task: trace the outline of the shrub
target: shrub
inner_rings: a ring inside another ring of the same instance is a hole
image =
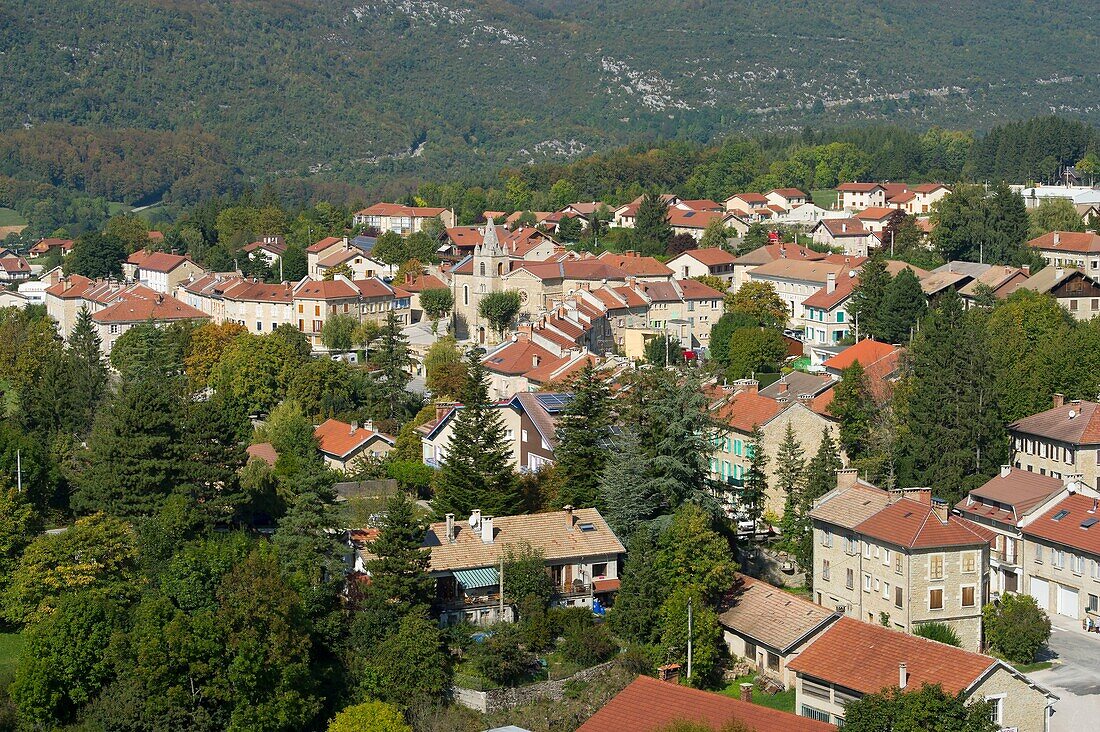
[[[503,685],[514,685],[533,672],[537,664],[537,660],[534,655],[520,645],[521,636],[517,627],[500,627],[487,640],[471,649],[472,664],[477,672],[488,680]]]
[[[1038,606],[1034,598],[1027,595],[1007,594],[997,603],[989,603],[983,609],[984,627],[988,646],[1012,663],[1031,663],[1050,637],[1051,628],[1050,620]]]
[[[961,647],[961,641],[956,631],[950,626],[942,622],[925,622],[917,625],[914,631],[914,635],[956,647]]]
[[[615,654],[618,648],[606,625],[600,624],[586,627],[580,624],[574,623],[567,629],[563,642],[560,647],[562,655],[568,660],[586,667],[593,666],[609,659]]]

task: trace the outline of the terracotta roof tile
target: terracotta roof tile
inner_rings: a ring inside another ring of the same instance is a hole
[[[278,454],[271,443],[267,442],[250,445],[245,449],[250,459],[256,458],[262,460],[271,466],[274,466],[278,458]]]
[[[640,255],[636,253],[623,253],[603,252],[596,258],[634,276],[668,276],[672,275],[672,270],[663,263],[652,257]]]
[[[1100,403],[1075,400],[1034,415],[1023,418],[1009,425],[1009,430],[1039,436],[1076,445],[1087,445],[1100,444]]]
[[[899,684],[899,663],[907,664],[907,688],[918,688],[924,684],[940,684],[948,694],[958,694],[982,677],[997,661],[993,658],[937,642],[843,616],[834,623],[788,665],[791,670],[865,694],[876,693]]]
[[[1010,467],[1006,473],[996,475],[980,487],[970,491],[967,497],[958,502],[956,508],[966,514],[1000,521],[1014,526],[1029,511],[1061,490],[1065,484],[1061,479],[1017,468]]]
[[[1034,519],[1030,521],[1022,528],[1022,532],[1026,535],[1040,538],[1100,557],[1100,509],[1092,498],[1082,494],[1076,493],[1068,496]],[[1061,518],[1054,520],[1060,514]]]
[[[1061,231],[1057,232],[1049,232],[1029,241],[1028,245],[1034,248],[1047,250],[1064,251],[1075,253],[1100,253],[1100,234],[1085,232],[1074,232]]]
[[[415,207],[392,203],[380,202],[357,212],[356,215],[401,216],[429,218],[442,214],[449,209],[436,207]]]
[[[359,293],[355,286],[340,278],[330,280],[306,280],[295,287],[294,296],[298,298],[319,300],[356,298]]]
[[[165,273],[170,272],[189,260],[189,257],[162,252],[155,252],[137,251],[128,257],[127,262],[145,270]]]
[[[898,209],[891,207],[870,207],[855,214],[855,218],[864,221],[880,221],[891,217]]]
[[[736,261],[737,257],[731,253],[718,247],[708,247],[710,248],[693,249],[682,252],[679,256],[688,256],[707,266],[713,266],[725,264],[731,264]]]
[[[888,505],[856,526],[855,530],[862,534],[908,548],[924,548],[980,545],[989,544],[994,537],[989,530],[964,518],[949,514],[946,523],[940,520],[931,506],[909,498],[902,498]]]
[[[391,445],[395,444],[393,437],[361,427],[353,427],[353,425],[333,419],[328,419],[314,430],[314,435],[318,442],[321,451],[342,458],[346,456],[375,439],[379,439]]]
[[[760,247],[736,258],[734,264],[747,266],[765,264],[780,259],[794,259],[812,261],[825,259],[826,255],[798,245],[793,243],[780,243]]]
[[[718,410],[716,417],[732,428],[743,433],[750,433],[755,426],[763,426],[783,410],[783,406],[775,400],[748,391],[735,394],[724,404]]]
[[[812,518],[849,529],[853,529],[865,520],[884,508],[889,504],[890,494],[866,482],[858,480],[853,485],[841,487],[833,490],[818,499],[810,513]]]
[[[92,314],[92,320],[101,323],[116,323],[131,322],[187,320],[209,319],[209,315],[169,295],[154,292],[140,286],[128,288],[127,293],[121,293],[118,301]]]
[[[736,583],[723,601],[730,606],[719,617],[719,622],[725,627],[752,638],[762,644],[784,653],[806,637],[808,633],[827,624],[835,617],[834,613],[817,604],[747,575],[738,574]]]
[[[883,188],[883,186],[877,183],[848,182],[837,185],[836,190],[843,192],[862,192],[867,193],[879,188]]]
[[[725,293],[717,290],[694,279],[682,279],[676,281],[682,293],[682,300],[720,300],[724,298]]]
[[[509,343],[487,355],[483,360],[487,369],[496,373],[511,375],[521,375],[546,363],[558,360],[560,356],[526,338]]]
[[[897,347],[871,339],[864,339],[846,349],[840,353],[824,361],[822,365],[827,369],[838,371],[850,367],[857,359],[864,368],[898,351]]]
[[[683,721],[702,723],[716,730],[732,721],[740,722],[753,732],[828,732],[836,729],[833,725],[718,694],[694,689],[644,676],[640,676],[578,728],[577,732],[654,732],[674,722]]]

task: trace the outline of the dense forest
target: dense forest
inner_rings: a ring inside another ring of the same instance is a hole
[[[707,142],[733,134],[891,121],[908,126],[986,129],[1007,119],[1053,112],[1097,121],[1095,75],[1084,74],[1074,50],[1097,47],[1095,3],[1071,0],[1007,7],[993,0],[939,2],[935,14],[915,0],[872,6],[850,0],[738,3],[736,9],[712,0],[650,4],[613,0],[585,3],[545,0],[455,2],[312,0],[273,3],[127,0],[35,0],[0,8],[0,45],[6,50],[0,70],[0,130],[34,129],[30,138],[7,138],[0,156],[5,170],[45,154],[41,146],[81,150],[80,133],[52,123],[94,130],[108,150],[125,149],[129,160],[145,159],[143,150],[194,150],[167,164],[177,173],[167,185],[157,169],[138,185],[96,184],[90,192],[134,203],[159,195],[187,197],[196,159],[203,161],[204,184],[219,184],[236,168],[248,182],[304,177],[344,181],[391,193],[458,170],[484,176],[505,166],[565,159],[642,140]],[[12,157],[10,149],[25,143],[35,150]]]

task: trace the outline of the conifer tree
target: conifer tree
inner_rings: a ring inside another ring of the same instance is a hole
[[[558,444],[555,450],[556,465],[555,476],[558,504],[579,507],[590,507],[596,505],[599,493],[599,480],[608,456],[607,442],[610,418],[610,398],[608,388],[592,363],[588,362],[572,383],[573,395],[557,425]]]
[[[985,343],[984,311],[964,311],[961,298],[955,290],[948,290],[926,320],[911,349],[911,371],[904,394],[901,484],[930,486],[938,496],[953,502],[993,473],[1008,457],[1008,440],[994,400],[993,376]]]
[[[655,255],[664,254],[667,245],[673,234],[672,228],[668,222],[668,205],[660,196],[646,193],[639,205],[635,229],[642,249],[646,254]]]
[[[91,427],[96,411],[106,394],[108,383],[108,371],[101,352],[101,342],[87,307],[81,309],[69,338],[67,350],[68,374],[67,389],[72,394],[70,407],[70,426],[75,434],[85,434]]]
[[[857,359],[850,366],[843,370],[840,382],[835,387],[834,398],[829,410],[840,420],[839,433],[840,443],[850,460],[857,460],[865,457],[869,449],[870,435],[876,409],[874,400],[869,388],[862,365]]]
[[[646,457],[633,431],[628,429],[614,438],[614,447],[599,478],[599,508],[611,528],[624,543],[630,540],[640,526],[659,515],[664,504],[664,497],[655,479],[652,466]]]
[[[453,513],[459,516],[468,515],[473,509],[481,509],[485,515],[512,515],[520,508],[520,497],[511,464],[511,450],[506,438],[502,417],[489,400],[487,372],[481,360],[484,350],[474,347],[467,356],[469,379],[460,399],[462,406],[456,415],[447,454],[437,476],[437,491],[433,506],[438,514]]]
[[[766,469],[768,458],[763,445],[764,435],[759,425],[754,425],[747,448],[750,461],[745,477],[742,498],[749,517],[754,523],[760,520],[763,513],[767,492],[767,480]]]
[[[775,473],[776,487],[784,495],[784,520],[788,515],[796,513],[795,507],[800,499],[800,493],[804,478],[805,460],[802,447],[795,436],[792,423],[788,421],[783,439],[777,452]]]
[[[247,498],[240,486],[240,471],[247,461],[246,443],[251,431],[251,425],[243,406],[232,398],[217,393],[209,399],[189,405],[187,412],[187,431],[186,435],[189,458],[186,462],[187,476],[201,504],[212,512],[214,520],[232,522],[238,518]]]
[[[836,447],[828,429],[825,429],[817,451],[807,467],[805,482],[798,501],[793,504],[795,514],[789,521],[785,516],[787,535],[787,545],[794,555],[797,563],[806,573],[806,587],[813,588],[813,563],[812,524],[809,515],[815,501],[837,487],[837,472],[842,466]]]
[[[887,288],[892,279],[887,269],[885,260],[881,252],[876,252],[861,268],[858,282],[853,289],[849,308],[861,337],[872,337],[877,339],[881,338],[881,325],[880,320]]]
[[[913,330],[926,310],[926,300],[918,279],[911,269],[907,267],[894,277],[886,289],[879,317],[880,337],[888,343],[907,343]]]
[[[377,347],[372,353],[371,361],[380,368],[377,372],[383,407],[381,416],[391,420],[402,421],[412,415],[408,413],[411,401],[405,387],[412,376],[406,370],[410,362],[408,339],[402,332],[394,312],[390,311],[377,341]]]
[[[431,601],[434,583],[428,572],[430,553],[428,549],[422,548],[428,523],[417,518],[415,503],[403,493],[398,492],[388,503],[379,528],[380,532],[369,548],[375,558],[365,564],[372,577],[371,592],[376,592],[387,601],[396,601],[408,609],[426,609]]]
[[[657,554],[659,549],[658,534],[652,527],[641,527],[630,539],[630,550],[623,568],[621,589],[617,595],[614,609],[610,614],[610,624],[616,634],[631,641],[647,644],[655,643],[660,636],[659,611],[670,590],[657,564]]]

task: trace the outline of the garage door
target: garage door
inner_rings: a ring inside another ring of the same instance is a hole
[[[1078,619],[1078,593],[1076,589],[1066,587],[1058,585],[1058,613],[1074,619]]]
[[[1046,580],[1032,577],[1030,581],[1030,590],[1031,596],[1035,599],[1038,606],[1045,611],[1049,609],[1049,585]]]

